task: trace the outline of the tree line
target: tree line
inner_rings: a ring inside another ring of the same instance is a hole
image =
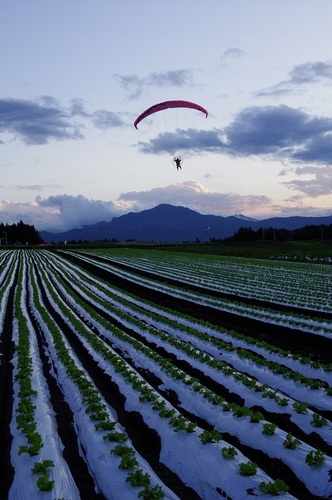
[[[12,225],[0,223],[0,245],[37,245],[42,243],[43,241],[39,233],[33,225],[29,225],[25,224],[21,219],[18,223],[10,224]]]
[[[241,241],[245,242],[254,241],[295,241],[318,240],[332,240],[332,224],[330,225],[308,225],[301,228],[292,230],[284,229],[278,229],[271,227],[266,228],[262,227],[255,231],[251,228],[246,227],[242,227],[237,231],[236,231],[232,237],[225,238],[224,241],[231,242]]]

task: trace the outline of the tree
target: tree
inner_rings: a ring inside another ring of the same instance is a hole
[[[39,233],[33,225],[29,225],[25,224],[21,219],[18,223],[12,225],[0,223],[0,243],[3,244],[13,245],[22,244],[36,245],[42,243],[43,241]]]

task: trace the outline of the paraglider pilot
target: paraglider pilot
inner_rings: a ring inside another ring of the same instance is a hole
[[[181,164],[181,158],[177,157],[174,157],[174,161],[176,165],[177,170],[181,170],[182,169]]]

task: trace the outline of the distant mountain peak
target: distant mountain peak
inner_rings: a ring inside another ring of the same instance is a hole
[[[257,219],[243,215],[244,214],[234,214],[234,217],[248,221],[257,221]]]

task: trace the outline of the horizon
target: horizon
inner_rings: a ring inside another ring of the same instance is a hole
[[[199,215],[208,216],[219,217],[223,219],[234,218],[241,221],[251,223],[269,221],[273,219],[290,219],[297,218],[314,219],[328,218],[332,217],[332,213],[328,215],[324,216],[305,216],[297,215],[291,216],[271,217],[264,219],[256,219],[248,217],[243,214],[234,214],[226,216],[211,214],[202,214],[196,211],[184,206],[166,204],[162,203],[150,209],[145,209],[139,212],[130,212],[113,217],[110,221],[102,220],[96,222],[92,224],[87,224],[83,226],[79,227],[75,227],[64,230],[58,230],[53,231],[41,230],[40,231],[36,228],[39,233],[57,234],[89,228],[103,224],[111,224],[114,218],[118,219],[127,215],[133,214],[138,215],[144,212],[148,211],[152,211],[162,206],[173,208],[187,209]]]
[[[4,70],[0,84],[0,146],[1,150],[0,221],[11,224],[21,219],[41,231],[63,231],[155,207],[161,203],[181,205],[202,214],[226,217],[238,213],[261,221],[274,217],[327,216],[332,213],[332,111],[329,105],[332,80],[332,59],[330,53],[332,3],[328,0],[284,2],[280,9],[280,0],[237,0],[207,0],[192,0],[190,4],[176,0],[127,0],[96,3],[92,0],[66,2],[30,0],[1,0],[0,5],[0,39],[4,48],[1,58]],[[208,117],[193,109],[174,109],[148,116],[134,129],[135,119],[154,104],[178,99],[194,102],[208,111]],[[172,162],[174,154],[183,159],[182,170],[177,171]]]

